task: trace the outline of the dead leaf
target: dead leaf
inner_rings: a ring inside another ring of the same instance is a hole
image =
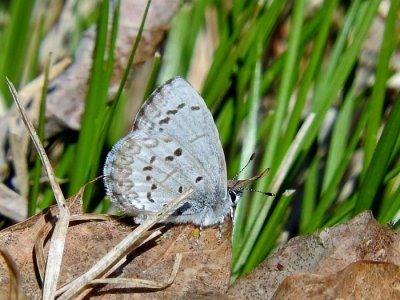
[[[162,282],[166,281],[170,273],[177,253],[183,254],[183,259],[176,278],[170,287],[156,292],[150,292],[143,289],[126,289],[121,285],[103,287],[93,291],[90,296],[106,296],[110,299],[118,299],[123,295],[128,296],[133,294],[140,299],[187,299],[211,297],[225,293],[228,287],[230,272],[231,250],[231,221],[225,223],[221,241],[217,239],[218,228],[207,228],[203,230],[199,239],[192,237],[192,232],[197,227],[190,225],[173,226],[164,230],[162,235],[157,242],[144,245],[138,249],[129,257],[130,261],[123,269],[113,273],[126,278],[139,278]]]
[[[172,285],[164,290],[153,292],[137,289],[126,289],[120,285],[96,285],[89,295],[93,296],[113,298],[116,292],[118,298],[123,294],[137,293],[143,298],[160,299],[181,297],[186,299],[200,296],[224,293],[228,287],[231,253],[230,239],[231,225],[228,221],[224,226],[221,242],[217,238],[218,228],[207,228],[203,230],[199,239],[193,238],[190,233],[196,228],[190,225],[175,226],[162,229],[163,233],[161,237],[148,243],[133,251],[123,265],[113,272],[110,277],[135,278],[147,279],[159,282],[165,282],[171,273],[176,254],[182,252],[183,258],[177,276]],[[69,282],[86,271],[114,246],[136,227],[131,220],[126,221],[110,217],[107,221],[89,222],[77,221],[70,225],[67,237],[59,283],[60,286]],[[34,267],[34,244],[41,229],[50,222],[54,226],[55,217],[58,213],[57,207],[53,206],[49,209],[32,217],[24,222],[10,227],[0,232],[0,243],[3,249],[10,253],[19,273],[22,289],[28,298],[39,298],[41,294],[38,274]],[[10,280],[7,267],[4,262],[0,262],[0,298],[8,296]],[[43,251],[48,252],[48,244]],[[78,209],[72,207],[71,212]]]
[[[400,266],[391,263],[370,261],[358,261],[349,265],[339,272],[327,275],[305,274],[297,274],[286,278],[279,286],[272,299],[368,299],[400,299]]]
[[[362,260],[391,263],[400,266],[400,237],[398,232],[380,224],[375,220],[370,212],[364,212],[345,223],[315,233],[309,236],[295,237],[250,273],[237,281],[229,290],[226,297],[230,299],[271,299],[281,282],[289,276],[308,273],[312,276],[330,276],[339,272],[353,263]],[[307,289],[306,283],[302,288]]]
[[[2,259],[6,265],[9,271],[9,274],[8,274],[10,282],[9,294],[7,296],[8,299],[25,299],[26,297],[21,289],[19,274],[17,270],[16,266],[10,255],[6,250],[0,249],[0,259]]]

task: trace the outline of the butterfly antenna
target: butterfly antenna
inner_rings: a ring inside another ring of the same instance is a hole
[[[240,170],[234,177],[233,180],[237,180],[242,171],[249,165],[252,160],[253,162],[254,156],[255,158],[255,153],[253,153],[248,161],[245,166],[241,169]]]
[[[270,192],[266,192],[262,191],[249,188],[245,188],[243,189],[244,191],[257,192],[267,196],[274,197],[276,196],[275,193]]]

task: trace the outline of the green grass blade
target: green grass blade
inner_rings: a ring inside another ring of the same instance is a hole
[[[365,37],[371,24],[380,1],[375,0],[368,3],[369,5],[362,10],[360,9],[357,16],[361,21],[358,28],[354,28],[355,32],[355,38],[345,51],[338,58],[333,60],[336,67],[332,72],[327,71],[325,76],[322,74],[324,84],[321,84],[319,88],[315,91],[314,99],[319,99],[315,104],[314,110],[316,113],[316,119],[310,133],[306,138],[305,149],[309,148],[313,142],[321,126],[327,111],[332,104],[343,85],[345,81],[348,77],[356,61]],[[331,72],[332,76],[328,76]],[[333,81],[336,84],[332,84]]]
[[[144,93],[143,99],[147,99],[150,96],[154,89],[154,87],[156,83],[157,76],[160,69],[161,61],[160,55],[157,51],[153,59],[153,64],[152,69],[150,73],[149,79]]]
[[[311,86],[314,81],[316,74],[319,69],[322,57],[325,50],[332,18],[338,1],[334,0],[335,1],[326,1],[323,6],[320,13],[319,13],[321,21],[318,25],[318,32],[310,59],[307,68],[301,81],[299,84],[299,92],[292,112],[290,118],[283,142],[280,145],[283,152],[288,148],[292,140],[295,135],[300,122],[301,114],[304,108],[305,103],[310,90]],[[314,32],[317,28],[314,28]]]
[[[184,5],[173,20],[172,28],[169,34],[169,40],[164,55],[164,64],[163,64],[158,77],[158,83],[163,83],[172,77],[180,75],[185,77],[189,70],[196,43],[196,39],[200,31],[201,25],[204,21],[204,16],[207,4],[208,4],[209,0],[201,0],[193,3],[193,6]]]
[[[4,35],[4,40],[0,46],[0,72],[1,76],[0,85],[0,89],[5,99],[8,106],[12,104],[12,99],[7,87],[4,77],[7,76],[17,89],[20,88],[21,81],[26,65],[25,59],[26,54],[29,49],[28,45],[31,37],[31,31],[29,30],[31,23],[31,17],[35,2],[34,0],[29,1],[21,0],[11,1],[10,18],[9,17],[10,22],[6,28]]]
[[[85,104],[85,109],[82,118],[81,125],[81,129],[78,140],[76,157],[74,165],[72,169],[71,180],[69,187],[69,195],[76,193],[80,187],[84,185],[89,179],[90,171],[97,158],[94,154],[96,148],[92,146],[98,144],[99,132],[101,126],[101,117],[104,116],[104,112],[106,107],[107,93],[109,78],[104,78],[106,77],[104,72],[105,68],[104,60],[106,52],[107,42],[108,14],[109,10],[108,1],[102,1],[100,11],[100,15],[97,34],[95,51],[88,91]],[[84,201],[84,210],[88,209],[89,201],[87,197]]]
[[[291,33],[288,45],[288,52],[283,71],[283,77],[279,88],[277,102],[276,112],[270,134],[268,138],[268,142],[261,166],[270,166],[272,175],[276,170],[276,162],[274,158],[277,152],[280,138],[279,137],[285,127],[285,114],[287,113],[289,100],[297,74],[298,53],[300,44],[300,38],[304,15],[305,1],[296,1],[294,7],[292,23],[291,25],[294,30]],[[246,226],[247,233],[252,228],[254,220],[257,219],[261,208],[265,204],[261,197],[255,196],[248,214],[248,218],[250,221]],[[265,188],[260,188],[261,190],[265,190]]]
[[[132,65],[142,36],[145,23],[147,18],[151,3],[151,0],[148,0],[135,41],[133,46],[126,66],[114,100],[106,116],[106,120],[104,123],[104,127],[106,131],[107,140],[113,143],[120,139],[123,133],[120,126],[119,121],[120,120],[125,108],[125,98],[123,92],[128,79],[130,73],[132,69]]]
[[[387,203],[387,207],[382,207],[382,208],[379,212],[377,219],[380,221],[378,222],[387,223],[396,220],[396,216],[399,214],[400,210],[400,189],[397,188],[390,196],[385,197]]]
[[[389,164],[394,147],[400,135],[400,97],[398,97],[394,104],[389,116],[385,127],[380,138],[364,178],[360,186],[360,191],[353,214],[355,215],[364,210],[370,208],[373,202],[374,198],[378,191],[378,189],[383,180]]]
[[[374,153],[379,133],[379,129],[382,122],[382,112],[384,105],[384,98],[386,91],[386,84],[389,74],[389,63],[395,48],[398,44],[397,31],[397,24],[400,1],[394,0],[391,4],[387,18],[384,33],[382,39],[382,45],[380,49],[380,53],[378,59],[375,78],[376,78],[373,88],[371,98],[368,105],[370,117],[366,127],[364,150],[364,170],[366,170]]]
[[[347,167],[348,166],[355,149],[361,137],[362,132],[368,119],[368,115],[365,110],[361,115],[359,120],[356,125],[352,135],[342,159],[341,163],[337,165],[333,176],[327,189],[322,192],[320,196],[319,202],[313,214],[313,216],[304,232],[312,232],[316,230],[322,226],[327,215],[328,209],[332,203],[333,199],[337,196],[337,188],[339,185],[340,181],[343,177]]]
[[[246,134],[243,140],[243,145],[239,170],[241,170],[247,163],[250,157],[255,151],[257,135],[258,117],[257,117],[260,105],[260,95],[261,73],[261,44],[257,48],[257,50],[259,59],[254,66],[254,71],[251,90],[251,94],[248,100],[250,103],[250,111],[247,117],[247,122],[245,130]],[[247,202],[249,198],[248,192],[244,196],[239,203],[236,209],[234,223],[232,239],[233,241],[233,245],[239,245],[241,240],[243,239],[244,230],[243,226],[245,223]],[[241,178],[250,178],[252,175],[252,167],[249,166],[241,172]],[[235,246],[233,249],[234,252],[239,249]]]
[[[142,36],[145,23],[151,3],[151,0],[148,0],[146,6],[142,19],[137,35],[136,39],[131,52],[121,81],[116,95],[114,99],[118,99],[120,98],[127,81],[129,76],[130,71],[132,67],[133,62]]]
[[[259,213],[258,217],[255,221],[252,230],[246,235],[246,239],[243,240],[241,244],[241,249],[238,256],[232,258],[233,264],[233,272],[238,273],[250,254],[259,234],[261,231],[266,218],[270,212],[273,200],[271,197],[267,199],[264,199],[264,203]],[[304,140],[315,118],[315,114],[310,114],[302,126],[288,151],[286,156],[278,170],[277,175],[274,179],[271,185],[271,189],[274,193],[278,190],[289,171],[300,151],[303,146]]]
[[[346,96],[343,104],[338,114],[337,118],[335,122],[329,149],[326,166],[325,168],[322,189],[323,193],[331,184],[332,178],[338,165],[342,163],[348,137],[351,133],[352,128],[351,127],[354,116],[355,96],[355,81]]]

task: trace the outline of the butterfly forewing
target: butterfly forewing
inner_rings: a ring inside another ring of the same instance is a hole
[[[225,159],[218,132],[211,114],[202,98],[193,88],[189,83],[180,77],[175,77],[156,90],[143,105],[136,118],[134,124],[134,130],[145,131],[151,133],[163,133],[180,141],[203,166],[209,177],[214,179],[216,186],[227,185]]]

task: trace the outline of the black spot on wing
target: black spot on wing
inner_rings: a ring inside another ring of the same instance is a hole
[[[151,198],[151,192],[147,192],[146,196],[147,200],[153,203],[155,202],[154,199]]]
[[[165,159],[165,161],[169,161],[169,162],[173,161],[174,157],[172,156],[166,156]]]
[[[169,110],[165,113],[167,113],[167,115],[174,115],[179,111],[175,109],[171,109],[173,110]]]
[[[170,119],[171,118],[167,117],[163,119],[162,118],[159,122],[159,125],[166,124],[168,124],[170,120]]]
[[[181,148],[177,148],[174,152],[174,155],[177,156],[181,156],[182,154],[182,149]]]

